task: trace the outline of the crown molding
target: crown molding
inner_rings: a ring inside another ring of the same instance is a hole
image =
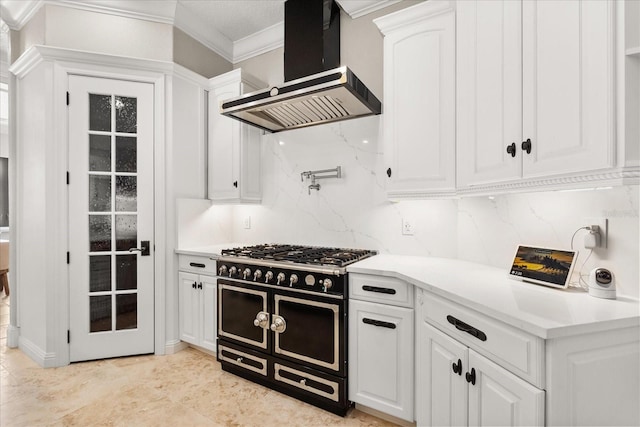
[[[21,1],[3,2],[0,6],[0,10],[3,20],[11,30],[18,31],[33,17],[44,4],[45,0],[27,0]]]
[[[386,34],[399,28],[419,22],[423,21],[424,19],[455,10],[455,2],[452,0],[430,0],[415,5],[375,19],[372,22],[378,27],[382,34]]]
[[[219,55],[231,63],[233,63],[233,42],[228,38],[204,22],[196,15],[191,12],[179,2],[176,7],[174,26]]]
[[[368,14],[387,7],[393,4],[400,2],[402,0],[336,0],[344,12],[345,12],[353,19],[355,19]]]
[[[106,14],[135,19],[167,24],[173,24],[176,8],[177,0],[166,0],[161,2],[165,4],[165,14],[152,13],[148,11],[140,11],[128,10],[118,7],[118,1],[112,1],[110,6],[108,2],[98,3],[88,3],[84,1],[70,0],[45,0],[45,3],[56,6],[63,6],[71,8],[93,12]],[[149,4],[154,3],[161,3],[157,2],[149,2]],[[154,6],[153,11],[158,10]]]
[[[233,64],[284,46],[284,20],[274,25],[237,41],[233,42]]]

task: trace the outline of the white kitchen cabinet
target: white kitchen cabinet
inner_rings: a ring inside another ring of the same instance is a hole
[[[479,425],[491,426],[502,425],[521,426],[544,425],[545,415],[544,408],[545,392],[519,378],[502,367],[440,331],[425,321],[423,317],[418,317],[416,340],[416,420],[418,426],[463,425]]]
[[[431,195],[452,195],[455,191],[455,15],[451,2],[431,0],[374,20],[384,37],[383,47],[384,51],[383,75],[384,89],[384,105],[383,124],[385,169],[388,177],[387,193],[390,198],[413,198]]]
[[[208,198],[217,203],[260,203],[262,195],[261,178],[261,141],[262,131],[256,127],[245,124],[237,120],[226,117],[220,114],[220,105],[224,101],[259,89],[266,86],[245,73],[240,68],[210,79],[208,101]]]
[[[216,279],[214,275],[198,274],[190,271],[195,271],[202,268],[206,273],[212,274],[208,269],[209,264],[213,264],[207,258],[189,257],[181,255],[179,276],[179,324],[181,340],[214,352],[216,351],[216,343],[217,331],[216,322],[217,296]],[[185,268],[184,258],[190,259],[187,265],[192,264],[195,265]]]
[[[414,352],[413,286],[399,280],[371,275],[352,274],[350,278],[349,321],[349,400],[358,404],[409,421],[414,421],[414,396],[413,392]]]
[[[615,2],[611,1],[564,1],[458,2],[456,28],[457,46],[457,176],[459,189],[482,188],[499,190],[501,183],[509,182],[512,188],[570,184],[579,176],[592,175],[592,179],[602,179],[594,175],[616,166],[615,67]]]

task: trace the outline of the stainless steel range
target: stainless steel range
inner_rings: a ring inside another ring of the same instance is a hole
[[[283,245],[260,245],[224,250],[217,262],[218,276],[218,357],[223,369],[337,414],[344,415],[350,406],[347,396],[347,307],[348,285],[347,265],[376,254],[369,250]]]

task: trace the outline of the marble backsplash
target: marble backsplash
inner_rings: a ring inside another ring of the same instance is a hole
[[[605,190],[526,193],[489,197],[469,197],[457,199],[391,202],[386,199],[384,188],[386,167],[383,160],[379,117],[366,118],[263,136],[263,201],[262,205],[212,206],[201,214],[194,214],[198,221],[197,226],[185,226],[191,235],[210,244],[234,241],[249,244],[267,242],[353,247],[375,249],[382,253],[406,254],[458,258],[507,269],[518,244],[525,244],[568,249],[574,231],[584,225],[587,217],[609,217],[609,248],[595,250],[582,270],[584,274],[596,266],[609,267],[616,276],[619,293],[638,298],[640,291],[639,266],[639,186],[628,186]],[[309,182],[303,182],[300,175],[303,171],[328,169],[342,166],[343,178],[320,180],[320,191],[307,189]],[[580,252],[577,268],[581,266],[588,253],[582,246],[584,231],[576,235],[576,247]],[[402,235],[402,218],[413,222],[414,236]],[[251,229],[244,229],[246,217],[251,217]],[[180,238],[182,247],[189,239]],[[201,207],[192,203],[190,209]]]

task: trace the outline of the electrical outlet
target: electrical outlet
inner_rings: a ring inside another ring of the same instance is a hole
[[[250,216],[246,216],[243,221],[244,230],[245,229],[250,229],[251,227],[251,218]]]
[[[414,224],[412,220],[402,218],[402,234],[405,235],[414,235]]]
[[[600,243],[598,247],[603,248],[608,248],[608,218],[602,217],[587,217],[583,219],[582,225],[587,226],[598,225],[600,230]]]

